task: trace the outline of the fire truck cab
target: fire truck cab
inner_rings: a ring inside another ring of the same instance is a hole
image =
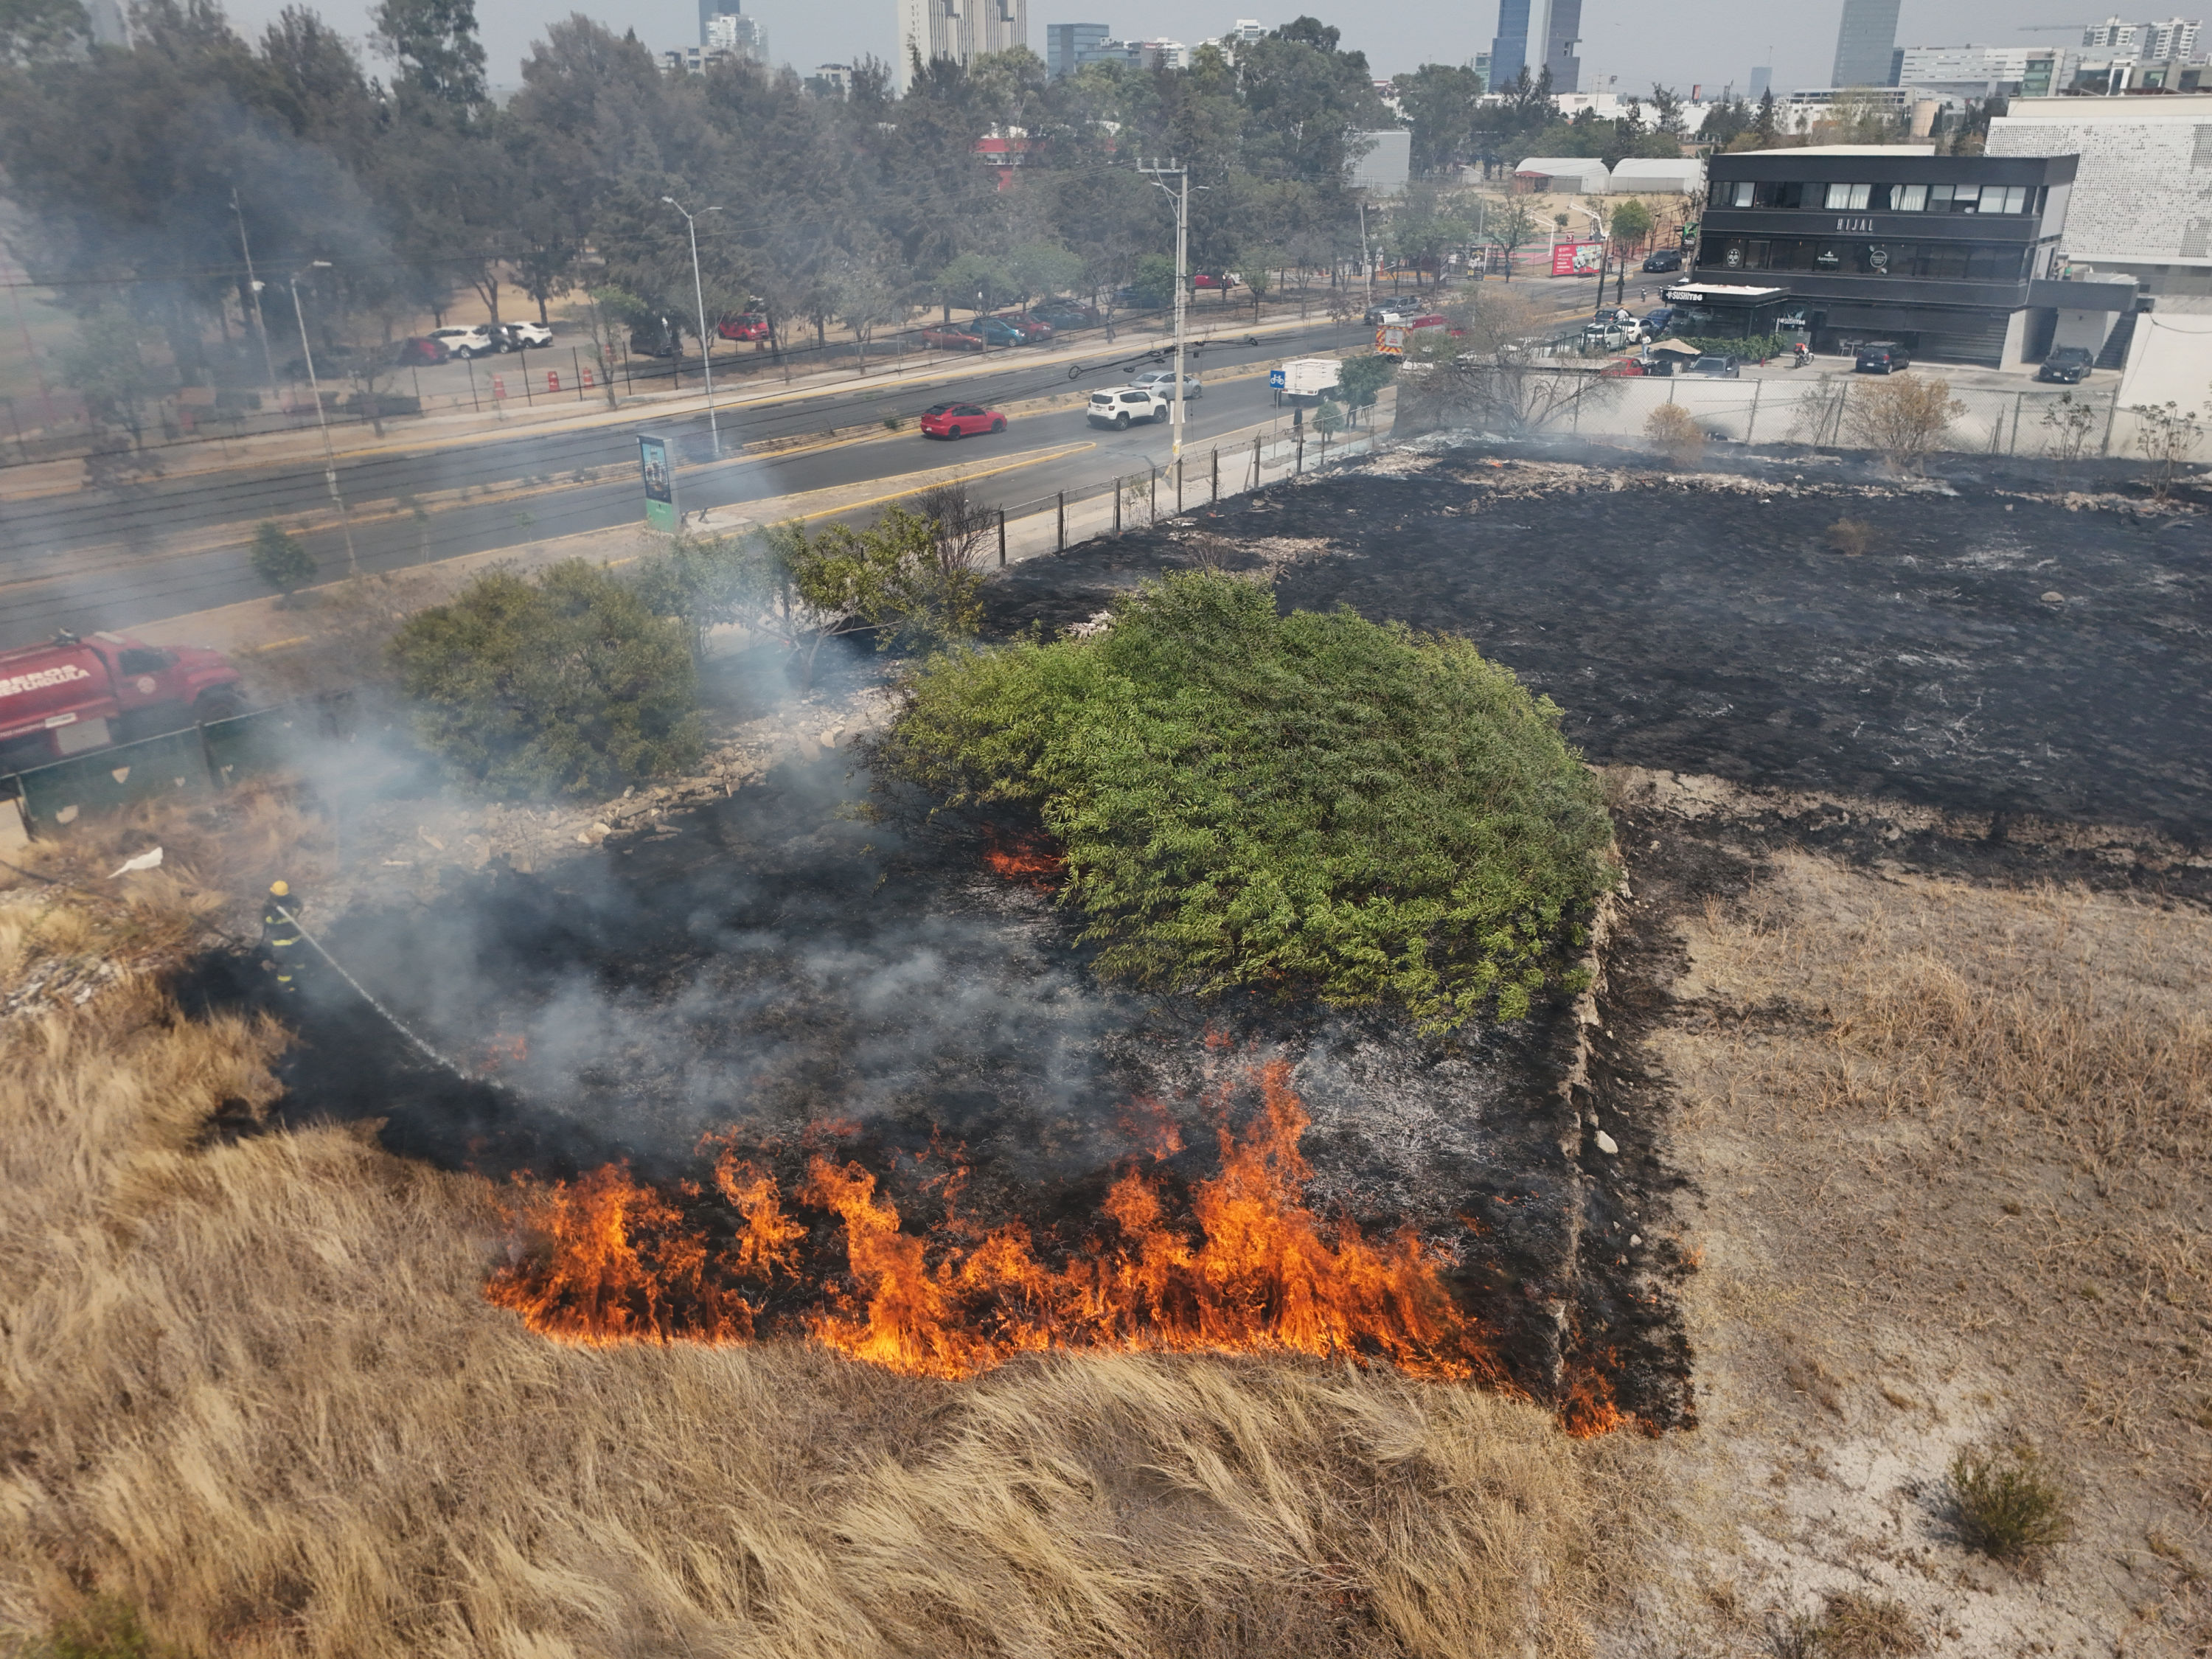
[[[219,653],[204,647],[152,646],[127,635],[101,632],[82,637],[63,632],[47,645],[0,653],[0,772],[20,771],[114,744],[239,714],[239,674]]]

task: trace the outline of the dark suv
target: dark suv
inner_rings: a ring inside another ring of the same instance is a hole
[[[1854,368],[1856,372],[1889,374],[1909,368],[1911,360],[1906,349],[1899,343],[1887,341],[1863,342],[1857,349]]]
[[[2078,384],[2091,374],[2094,360],[2092,353],[2084,347],[2059,347],[2051,352],[2039,368],[2037,378],[2039,381]]]

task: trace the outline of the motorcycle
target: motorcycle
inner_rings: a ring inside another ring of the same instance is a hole
[[[1814,355],[1808,345],[1801,342],[1793,344],[1791,368],[1795,369],[1805,367],[1812,362]]]

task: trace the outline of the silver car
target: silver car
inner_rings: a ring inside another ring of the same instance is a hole
[[[1172,370],[1149,370],[1133,376],[1131,384],[1134,386],[1156,390],[1164,397],[1172,400],[1175,393],[1176,377]],[[1194,374],[1186,374],[1183,378],[1183,395],[1187,402],[1198,400],[1204,394],[1199,376]]]

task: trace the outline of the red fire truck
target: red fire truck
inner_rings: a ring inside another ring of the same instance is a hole
[[[202,647],[152,646],[129,635],[101,631],[84,637],[62,632],[48,645],[0,653],[0,774],[24,770],[72,756],[240,713],[239,674],[219,653]]]

